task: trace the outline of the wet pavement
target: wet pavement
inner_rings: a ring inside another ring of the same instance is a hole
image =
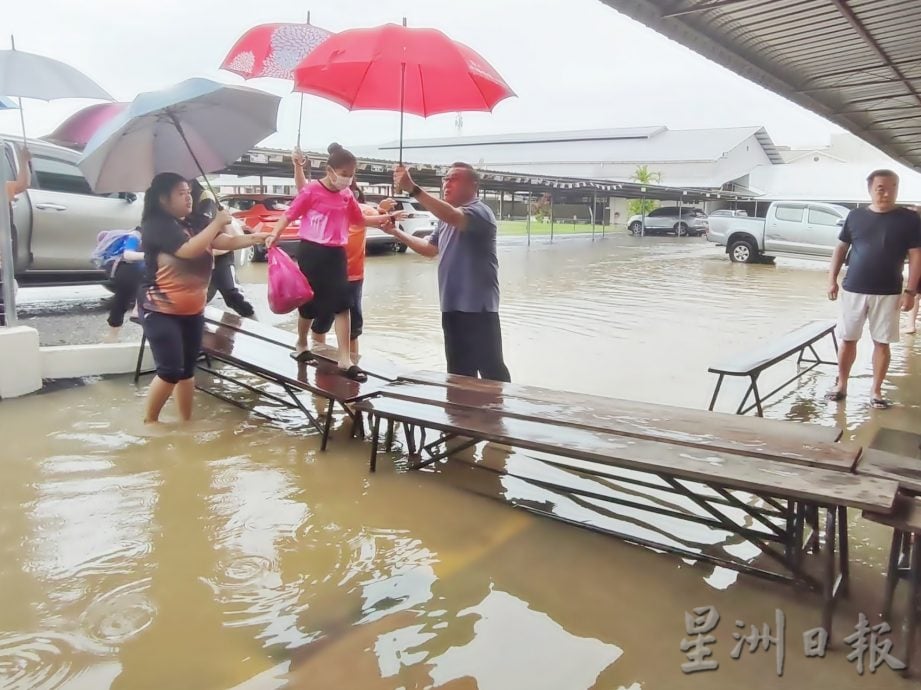
[[[844,643],[863,612],[877,625],[890,532],[851,513],[852,596],[840,605],[827,658],[806,658],[802,635],[820,621],[820,595],[637,546],[512,509],[505,502],[542,501],[532,485],[456,463],[431,473],[405,473],[405,463],[380,460],[377,475],[367,474],[368,445],[347,439],[348,424],[337,429],[326,454],[289,414],[271,423],[204,395],[197,397],[198,421],[184,429],[149,430],[140,423],[144,392],[122,377],[0,403],[0,427],[14,439],[0,464],[0,688],[167,688],[260,690],[264,688],[554,690],[671,690],[687,688],[917,688],[885,667],[860,675]],[[503,243],[500,250],[506,359],[517,383],[704,409],[715,382],[708,365],[816,318],[834,318],[837,306],[824,298],[825,264],[779,259],[776,266],[737,266],[704,240],[618,236],[601,241]],[[840,407],[821,400],[835,378],[831,366],[813,370],[768,408],[767,417],[843,427],[846,440],[903,439],[909,450],[921,423],[920,344],[907,335],[894,349],[888,394],[899,406],[887,412],[869,410],[869,350],[862,346],[849,399]],[[414,369],[444,368],[434,263],[409,254],[368,258],[362,348]],[[91,341],[105,328],[100,288],[21,292],[24,320],[38,326],[44,343]],[[712,647],[718,670],[684,675],[685,612],[712,605],[722,614]],[[749,545],[652,515],[633,527],[661,539],[694,539],[742,557],[754,557]],[[731,657],[737,636],[768,623],[776,635],[778,609],[785,613],[785,675],[777,677],[777,648]],[[294,317],[270,315],[265,305],[265,265],[241,270],[240,278],[264,322],[293,329]],[[476,452],[483,463],[525,463],[528,457],[488,446]],[[734,408],[745,387],[732,382],[724,387],[723,409]],[[764,386],[791,375],[792,365],[771,374]]]

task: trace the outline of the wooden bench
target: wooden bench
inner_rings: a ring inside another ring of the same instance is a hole
[[[363,432],[363,421],[360,414],[351,409],[351,403],[377,393],[387,382],[380,379],[370,379],[364,383],[355,382],[340,374],[337,365],[324,359],[308,364],[298,363],[289,356],[291,348],[283,344],[283,331],[261,325],[264,338],[206,318],[202,347],[203,362],[199,362],[199,369],[222,381],[226,381],[265,398],[303,413],[310,425],[321,434],[321,449],[326,451],[335,405],[339,404],[353,423],[353,436],[356,431]],[[257,387],[213,366],[213,361],[221,362],[281,388],[286,393],[283,397]],[[299,396],[306,392],[328,402],[323,425],[311,410],[307,409]],[[199,389],[224,401],[261,415],[265,415],[212,388],[207,388],[199,384]],[[142,339],[135,381],[141,376],[140,365],[147,339]]]
[[[665,422],[642,431],[642,415],[618,416],[615,411],[630,404],[625,401],[608,401],[608,415],[596,414],[596,396],[586,396],[576,405],[576,394],[568,394],[574,409],[570,416],[564,406],[516,397],[525,393],[511,384],[471,381],[468,388],[402,382],[383,388],[380,394],[355,405],[374,419],[370,467],[375,470],[382,420],[424,430],[418,446],[410,442],[410,453],[416,469],[456,455],[482,441],[552,456],[543,465],[572,472],[579,476],[669,492],[700,512],[692,515],[639,501],[566,486],[565,492],[595,504],[599,501],[691,521],[736,534],[755,545],[783,573],[677,546],[665,545],[616,530],[590,527],[630,541],[694,558],[710,560],[741,571],[779,579],[804,582],[825,592],[826,604],[822,622],[829,628],[835,599],[848,590],[847,507],[891,511],[897,491],[896,482],[855,475],[849,471],[860,449],[821,447],[822,440],[789,458],[783,448],[773,456],[749,430],[747,449],[744,435],[722,438],[708,436],[709,427],[668,435]],[[804,507],[812,505],[825,509],[825,553],[821,577],[815,578],[803,568]],[[544,489],[554,489],[553,483],[505,470],[506,474]],[[736,495],[739,490],[768,500],[762,505],[747,504]],[[528,510],[559,519],[553,512],[525,505]],[[426,445],[425,429],[442,435]],[[506,393],[487,399],[485,390],[498,388]],[[635,478],[638,473],[657,478],[657,483]],[[792,431],[801,425],[777,422]],[[765,420],[749,420],[780,430]]]
[[[837,362],[823,361],[814,348],[816,343],[830,336],[836,353],[838,348],[835,332],[835,322],[823,321],[813,321],[786,334],[776,341],[768,343],[709,368],[709,372],[719,376],[708,410],[712,411],[716,404],[723,381],[726,376],[750,378],[750,384],[735,414],[743,415],[756,408],[758,416],[763,417],[763,403],[768,399],[821,364],[837,365]],[[797,366],[803,363],[809,363],[809,367],[798,370],[797,374],[766,395],[761,395],[758,386],[758,379],[765,370],[793,356],[797,355]],[[755,403],[746,407],[747,402],[753,394]],[[811,357],[807,358],[806,351],[811,352]]]
[[[261,323],[253,319],[246,318],[212,307],[207,307],[205,311],[206,322],[232,329],[283,347],[292,351],[296,348],[297,335],[293,332]],[[370,377],[393,382],[404,372],[392,362],[372,355],[359,355],[358,362]],[[337,348],[327,345],[316,345],[311,348],[312,352],[322,359],[336,362],[338,355]]]
[[[899,659],[905,663],[906,674],[910,669],[918,620],[921,615],[921,497],[903,495],[898,497],[894,511],[888,514],[881,514],[864,510],[863,517],[873,522],[894,528],[886,577],[884,607],[884,618],[890,618],[895,591],[901,576],[907,576],[909,581],[908,603],[903,622],[904,638],[903,656]],[[903,553],[908,553],[908,568],[901,568],[900,563]]]
[[[847,471],[852,471],[862,450],[853,445],[836,443],[841,438],[841,430],[834,427],[750,418],[727,414],[562,391],[432,372],[419,372],[401,377],[397,385],[384,388],[382,393],[390,397],[483,409],[514,417],[541,417],[559,423],[699,448],[712,448],[741,453],[751,457],[762,457]]]
[[[855,470],[858,474],[888,479],[898,482],[901,493],[911,495],[921,495],[921,457],[908,457],[872,448],[865,448],[862,453]]]

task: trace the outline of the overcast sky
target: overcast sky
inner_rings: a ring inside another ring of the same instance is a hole
[[[493,114],[465,114],[464,135],[476,134],[655,125],[683,128],[765,125],[777,144],[823,144],[838,127],[749,82],[619,14],[597,0],[328,0],[321,3],[281,0],[2,0],[2,28],[14,32],[18,48],[65,60],[90,75],[119,100],[131,100],[138,92],[160,88],[196,75],[236,84],[244,83],[240,77],[217,69],[226,53],[244,30],[264,22],[304,21],[310,9],[313,23],[333,31],[408,19],[410,25],[436,27],[479,51],[506,79],[519,96],[500,104]],[[319,98],[307,96],[304,143],[316,151],[333,139],[347,145],[377,144],[397,138],[398,114],[350,112]],[[44,135],[85,102],[25,102],[29,136]],[[265,143],[287,148],[295,142],[299,96],[289,95],[281,103],[278,132]],[[455,135],[453,114],[428,118],[407,117],[406,138]],[[290,83],[259,78],[248,84],[282,95],[290,93]],[[18,113],[0,111],[0,132],[18,133]],[[8,36],[0,36],[0,45],[8,47]]]

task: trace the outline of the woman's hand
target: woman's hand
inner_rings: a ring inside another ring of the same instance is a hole
[[[266,237],[264,241],[264,244],[267,249],[271,249],[277,241],[277,236],[273,233],[266,233]]]
[[[388,198],[381,201],[378,206],[379,210],[383,213],[390,213],[395,209],[397,205],[395,200],[391,198]]]
[[[223,227],[231,224],[233,220],[233,216],[226,210],[222,209],[223,210],[218,211],[214,218],[214,222],[218,224]]]
[[[269,239],[272,239],[274,243],[275,236],[270,233],[258,232],[256,233],[252,233],[248,236],[251,238],[253,245],[267,245]]]

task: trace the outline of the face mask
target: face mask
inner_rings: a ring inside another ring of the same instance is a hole
[[[353,178],[340,176],[333,172],[333,176],[331,178],[331,183],[334,188],[339,191],[342,191],[351,186]]]

